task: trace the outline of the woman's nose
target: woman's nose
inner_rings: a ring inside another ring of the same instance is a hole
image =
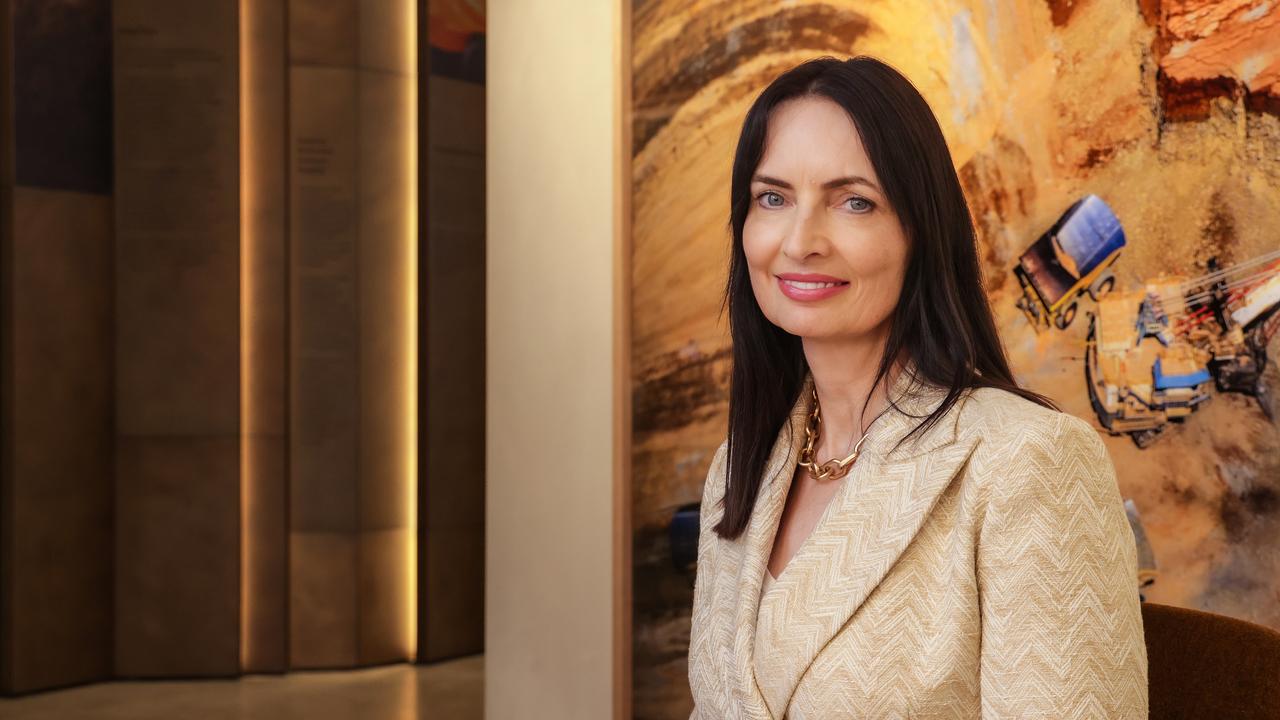
[[[811,209],[797,211],[788,233],[783,242],[782,250],[785,255],[794,260],[802,260],[815,253],[820,254],[825,253],[829,243],[824,217],[820,211]]]

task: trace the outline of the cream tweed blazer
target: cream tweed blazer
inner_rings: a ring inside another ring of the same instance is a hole
[[[891,389],[903,411],[890,409],[873,425],[863,451],[815,528],[762,598],[760,588],[802,442],[813,380],[810,374],[774,444],[750,522],[740,538],[724,541],[710,530],[723,514],[727,440],[715,452],[704,486],[688,670],[695,707],[691,719],[810,720],[820,718],[1091,719],[1148,718],[1148,669],[1137,580],[1136,548],[1106,447],[1088,422],[993,388],[968,389],[938,424],[885,455],[927,413],[940,406],[946,390],[925,384],[908,393],[910,364]]]

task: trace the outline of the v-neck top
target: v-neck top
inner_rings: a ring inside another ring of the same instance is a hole
[[[772,585],[776,580],[766,566],[764,577],[762,584],[761,595],[762,598],[767,592]]]

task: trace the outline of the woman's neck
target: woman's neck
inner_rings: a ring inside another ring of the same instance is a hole
[[[817,458],[844,457],[887,405],[887,393],[905,364],[906,352],[902,353],[867,401],[885,346],[886,336],[871,337],[802,339],[805,356],[812,374],[821,410],[822,430],[815,452]]]

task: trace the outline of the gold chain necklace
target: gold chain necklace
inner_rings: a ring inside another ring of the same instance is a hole
[[[833,458],[820,465],[814,462],[814,449],[821,432],[821,419],[816,386],[812,387],[813,407],[805,427],[806,441],[798,465],[806,469],[812,478],[818,481],[833,480],[845,476],[860,454],[862,444],[868,438],[865,431],[849,455],[840,460]],[[871,423],[872,424],[886,411],[882,411]]]

